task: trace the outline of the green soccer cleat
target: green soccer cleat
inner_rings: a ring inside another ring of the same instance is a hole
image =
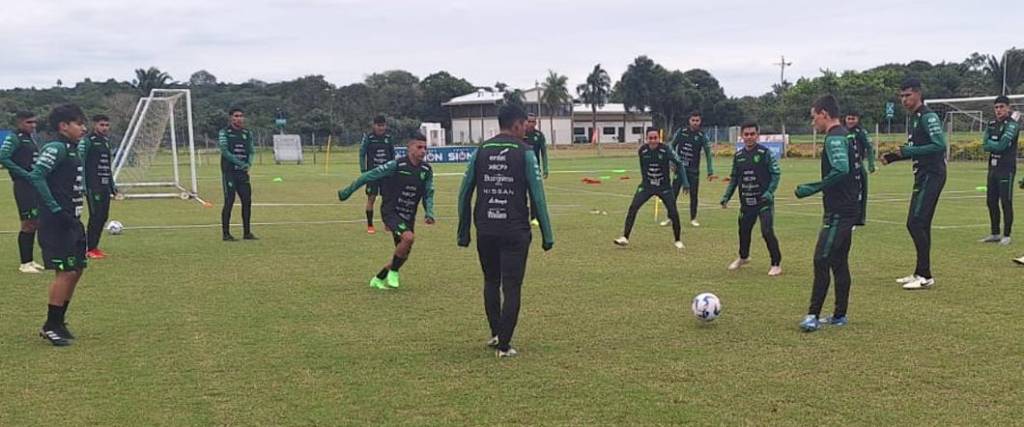
[[[386,290],[387,288],[384,279],[381,279],[375,276],[370,280],[369,287],[382,290]]]
[[[399,276],[399,272],[392,270],[388,272],[386,283],[388,287],[393,288],[400,288]]]

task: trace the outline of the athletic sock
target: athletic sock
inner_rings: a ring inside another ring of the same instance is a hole
[[[383,268],[380,271],[376,276],[377,278],[382,280],[385,279],[389,271],[389,269],[387,268]]]
[[[365,213],[366,213],[367,225],[369,226],[373,226],[373,218],[374,214],[373,210],[366,210]]]
[[[401,267],[407,259],[408,258],[402,258],[395,255],[392,260],[391,266],[390,270],[398,272]]]
[[[63,324],[63,307],[59,306],[52,305],[48,305],[47,318],[46,322],[44,325],[44,329],[51,329]]]
[[[62,324],[66,316],[66,313],[70,304],[70,300],[66,300],[61,308],[61,313],[60,313],[62,321]]]
[[[22,265],[23,264],[33,261],[33,242],[35,238],[35,232],[19,232],[18,237],[18,242],[21,260]]]

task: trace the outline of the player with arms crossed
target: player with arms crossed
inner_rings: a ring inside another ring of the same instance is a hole
[[[85,133],[85,115],[77,105],[69,104],[55,107],[48,116],[51,128],[57,130],[57,140],[44,145],[29,177],[30,182],[39,194],[41,211],[40,218],[39,239],[43,254],[45,267],[56,272],[54,280],[49,287],[47,319],[38,334],[55,346],[67,346],[74,337],[66,326],[65,317],[76,287],[87,265],[85,229],[80,220],[84,198],[82,183],[82,164],[77,152],[77,145]]]
[[[991,234],[980,240],[985,243],[998,243],[1002,245],[1009,245],[1011,241],[1011,234],[1014,217],[1012,194],[1017,159],[1020,124],[1011,118],[1011,111],[1008,98],[1000,95],[994,102],[995,121],[990,122],[983,136],[983,151],[990,153],[987,180],[987,205],[990,217]],[[1000,204],[1002,208],[1003,230],[1000,234]]]
[[[701,152],[703,152],[707,163],[707,177],[709,181],[714,178],[713,155],[710,142],[701,129],[702,117],[700,111],[693,111],[688,120],[688,127],[680,129],[674,136],[671,143],[671,147],[677,154],[686,167],[687,179],[690,185],[689,192],[691,226],[697,227],[701,224],[696,220],[698,211],[699,200],[700,170]],[[681,180],[675,180],[673,184],[674,197],[678,199],[681,189]],[[670,220],[665,220],[660,225],[665,226],[671,224]]]
[[[378,184],[382,190],[383,199],[381,209],[383,221],[394,237],[395,250],[392,258],[369,283],[372,288],[380,290],[400,287],[399,270],[408,258],[415,240],[415,221],[419,203],[422,201],[425,211],[425,222],[429,225],[434,224],[434,189],[432,168],[425,160],[427,152],[426,137],[416,131],[409,139],[407,145],[407,155],[402,158],[389,161],[360,175],[353,183],[338,192],[339,200],[346,201],[358,188],[371,183]]]
[[[364,173],[395,159],[395,153],[391,135],[387,130],[386,117],[379,115],[373,119],[372,132],[364,135],[360,145],[359,154],[360,172]],[[367,234],[375,234],[376,230],[373,223],[373,211],[375,200],[380,191],[380,184],[371,182],[366,185],[366,191],[367,199],[365,211],[367,223]]]
[[[21,222],[17,240],[20,254],[20,262],[19,271],[23,273],[41,273],[44,267],[34,261],[34,243],[38,226],[39,213],[37,192],[32,186],[28,178],[37,156],[37,147],[32,135],[36,129],[38,120],[33,113],[25,111],[15,112],[16,130],[7,136],[0,146],[0,165],[7,169],[12,181],[15,202]]]
[[[735,153],[728,186],[720,201],[721,208],[725,209],[738,185],[740,189],[739,237],[740,241],[739,257],[729,265],[728,270],[736,270],[749,262],[751,238],[754,223],[760,219],[761,231],[770,255],[771,265],[768,276],[777,276],[782,274],[781,263],[782,258],[778,240],[774,232],[774,193],[778,186],[781,175],[779,164],[768,148],[758,143],[759,131],[758,125],[753,122],[747,122],[741,125],[741,137],[745,146]]]
[[[87,257],[93,259],[101,259],[106,257],[106,253],[99,248],[99,243],[104,225],[109,217],[111,196],[118,194],[112,176],[111,160],[112,160],[109,136],[110,126],[109,116],[96,114],[93,118],[93,130],[78,146],[79,159],[83,164],[83,174],[89,211],[89,217],[87,229]]]
[[[638,155],[640,162],[642,181],[638,186],[628,210],[625,222],[623,235],[612,242],[617,245],[622,247],[629,246],[629,237],[639,210],[650,198],[657,196],[665,206],[672,225],[674,236],[674,246],[680,250],[685,248],[680,238],[681,230],[680,220],[670,179],[671,167],[675,166],[676,178],[680,183],[681,190],[686,191],[689,187],[685,166],[674,151],[660,141],[660,129],[651,127],[647,129],[646,136],[647,142],[639,148]]]

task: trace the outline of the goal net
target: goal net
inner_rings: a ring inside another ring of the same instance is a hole
[[[191,95],[189,89],[153,89],[148,96],[141,97],[138,102],[114,159],[114,179],[120,194],[127,198],[178,198],[205,203],[199,196],[196,169],[196,156],[193,127]]]
[[[949,148],[949,159],[954,160],[984,160],[988,158],[988,154],[981,149],[982,135],[991,120],[995,119],[993,107],[996,96],[960,98],[926,100],[925,103],[942,118],[947,135]],[[1010,100],[1011,109],[1018,112],[1024,110],[1024,95],[1007,95]],[[1024,123],[1024,116],[1017,119]]]

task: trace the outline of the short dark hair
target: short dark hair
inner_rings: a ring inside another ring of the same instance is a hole
[[[24,110],[20,110],[15,112],[15,120],[20,121],[34,117],[36,117],[36,114],[30,111]]]
[[[61,123],[78,122],[84,123],[86,120],[86,116],[80,107],[75,104],[64,104],[55,107],[50,111],[48,122],[53,130],[59,130],[59,126]]]
[[[231,116],[235,114],[236,112],[241,113],[245,113],[243,109],[239,107],[233,107],[229,109],[228,115]]]
[[[744,121],[740,126],[741,133],[743,129],[752,128],[756,129],[755,130],[755,131],[759,131],[759,126],[757,122],[753,121]]]
[[[386,117],[383,115],[378,115],[373,118],[373,124],[386,124],[387,122]]]
[[[655,132],[659,132],[660,134],[660,128],[653,126],[646,128],[645,135],[646,133]]]
[[[901,82],[900,86],[900,90],[911,90],[915,92],[921,92],[922,86],[920,79],[910,77],[912,78],[906,78]]]
[[[995,99],[994,104],[1004,104],[1009,105],[1010,101],[1008,97],[1004,95],[1000,95]]]
[[[857,110],[853,109],[849,109],[851,110],[846,111],[845,116],[854,116],[859,118],[861,117],[861,113]]]
[[[698,110],[695,110],[690,113],[689,117],[702,117],[702,113]]]
[[[832,118],[839,118],[839,104],[835,97],[831,95],[824,95],[815,100],[812,106],[812,110],[817,113],[824,112],[828,114]]]
[[[91,122],[96,123],[102,121],[110,121],[110,119],[107,115],[101,114],[97,114],[92,117]]]
[[[427,141],[426,137],[423,133],[418,130],[414,130],[409,133],[407,142],[420,141]]]
[[[514,105],[504,105],[499,108],[498,115],[499,128],[503,130],[508,130],[518,122],[525,121],[527,117],[523,109]]]

